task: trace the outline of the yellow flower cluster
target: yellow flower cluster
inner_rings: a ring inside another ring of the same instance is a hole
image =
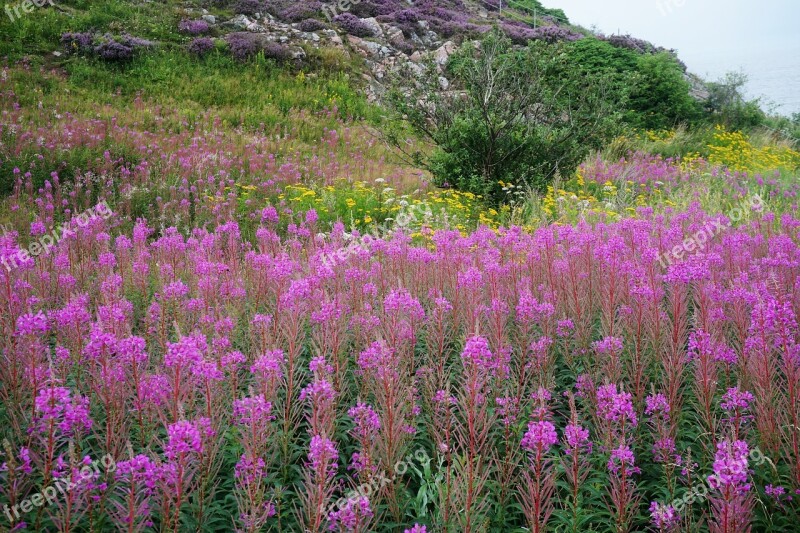
[[[774,145],[768,145],[760,148],[753,145],[748,137],[740,132],[730,132],[721,126],[717,126],[711,143],[709,147],[709,161],[713,164],[728,167],[731,171],[746,172],[763,172],[782,169],[795,170],[800,166],[800,153],[786,146]]]
[[[379,179],[373,184],[340,180],[334,184],[316,188],[312,186],[300,184],[286,186],[282,194],[278,195],[277,201],[287,201],[294,210],[302,211],[314,208],[322,221],[333,222],[339,219],[346,224],[363,230],[374,224],[384,224],[391,226],[400,220],[410,229],[416,231],[428,227],[456,229],[465,233],[473,230],[480,224],[496,229],[509,211],[508,207],[499,210],[485,207],[481,197],[472,193],[453,190],[436,190],[421,194],[417,191],[411,194],[400,195],[391,187],[386,187],[384,181]]]

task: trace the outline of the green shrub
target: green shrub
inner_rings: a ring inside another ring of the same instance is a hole
[[[432,154],[412,153],[413,158],[432,172],[438,184],[481,195],[495,202],[506,201],[506,184],[543,190],[558,173],[571,173],[590,151],[598,149],[619,131],[618,105],[624,102],[624,88],[608,77],[600,75],[589,78],[571,64],[561,45],[533,43],[526,49],[515,49],[507,38],[495,31],[486,37],[478,50],[468,44],[452,57],[447,70],[453,90],[443,93],[437,89],[440,82],[433,66],[410,96],[401,88],[405,85],[399,81],[389,100],[397,114],[405,119],[414,131],[432,141],[436,147]]]

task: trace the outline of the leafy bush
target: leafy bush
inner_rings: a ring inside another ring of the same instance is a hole
[[[326,28],[326,25],[322,22],[316,19],[308,18],[300,22],[299,29],[304,32],[313,32],[321,30]]]
[[[202,20],[183,20],[178,23],[178,28],[181,33],[192,35],[199,35],[207,33],[210,29],[210,25],[206,21]]]
[[[62,46],[67,53],[74,54],[87,53],[91,52],[94,38],[93,34],[89,33],[64,33],[61,37],[60,41]]]
[[[277,61],[285,61],[291,58],[291,54],[289,50],[285,45],[275,42],[266,42],[262,49],[264,56],[269,59],[273,59]]]
[[[322,2],[314,1],[307,3],[298,3],[280,11],[278,17],[283,20],[290,22],[297,22],[314,17],[322,11],[323,6]]]
[[[350,13],[343,13],[336,16],[333,20],[339,25],[342,30],[351,35],[358,37],[368,37],[373,36],[373,31],[369,26],[356,16]]]
[[[642,54],[658,51],[657,47],[648,41],[636,38],[629,35],[613,35],[608,37],[604,37],[604,40],[613,46],[620,48],[623,48],[635,51]]]
[[[253,57],[262,52],[266,58],[281,61],[289,59],[290,55],[288,48],[283,45],[270,40],[263,34],[245,32],[234,32],[225,37],[232,55],[237,61],[244,61]]]
[[[246,60],[254,56],[263,46],[262,38],[259,34],[255,34],[246,32],[235,32],[224,36],[233,57],[237,60],[242,61]]]
[[[668,129],[682,123],[692,123],[701,118],[702,107],[690,94],[691,85],[685,78],[682,68],[668,52],[662,52],[657,54],[639,55],[637,62],[638,81],[631,90],[630,99],[630,111],[627,116],[630,123],[640,128],[653,130]]]
[[[263,12],[264,8],[263,3],[259,0],[238,0],[234,6],[234,13],[249,16],[253,16],[257,13]]]
[[[190,54],[201,57],[205,55],[214,49],[214,43],[213,39],[206,37],[200,37],[192,40],[187,47],[187,50]]]
[[[733,130],[751,129],[763,125],[766,120],[766,115],[760,107],[758,100],[747,101],[744,96],[743,91],[748,79],[746,75],[742,73],[731,72],[718,81],[708,83],[709,97],[705,103],[706,110],[710,113],[713,121]]]
[[[545,26],[534,29],[532,39],[543,41],[549,43],[555,43],[564,41],[569,42],[581,40],[584,36],[581,34],[564,27],[554,26]]]
[[[432,141],[437,147],[431,155],[420,152],[411,154],[415,161],[432,172],[437,184],[480,195],[496,202],[504,201],[503,183],[543,190],[557,174],[570,174],[591,150],[598,149],[618,132],[620,90],[609,90],[614,81],[603,75],[588,78],[570,64],[560,45],[536,43],[524,50],[514,49],[510,40],[495,30],[483,41],[479,50],[467,44],[452,58],[447,70],[454,92],[443,94],[437,90],[438,77],[433,68],[410,95],[404,92],[399,82],[389,99],[398,117],[403,117],[414,131]],[[390,140],[398,144],[399,139],[390,136]],[[609,99],[605,94],[613,94],[615,99]]]
[[[533,40],[536,34],[532,28],[528,27],[522,27],[515,25],[507,24],[503,24],[502,28],[504,33],[514,44],[522,45],[526,45],[529,41]]]
[[[61,36],[61,44],[68,53],[93,55],[101,59],[112,62],[129,60],[133,58],[136,52],[142,49],[151,47],[155,44],[150,41],[126,34],[119,36],[108,34],[99,36],[89,33],[66,33]]]
[[[586,76],[604,75],[617,79],[617,87],[627,92],[629,96],[625,121],[635,127],[645,129],[669,129],[681,123],[692,123],[701,118],[701,109],[690,93],[691,85],[685,78],[682,66],[669,51],[642,54],[638,48],[645,45],[633,46],[621,46],[613,44],[607,40],[590,37],[568,44],[564,50],[574,68],[583,71]]]

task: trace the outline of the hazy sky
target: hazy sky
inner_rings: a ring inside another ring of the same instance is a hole
[[[800,1],[795,0],[543,0],[544,6],[562,8],[572,22],[588,27],[595,25],[604,33],[629,33],[668,48],[675,48],[692,69],[703,75],[705,69],[715,67],[721,60],[728,70],[736,69],[738,64],[747,64],[757,57],[767,56],[772,58],[783,53],[797,54],[800,49]]]

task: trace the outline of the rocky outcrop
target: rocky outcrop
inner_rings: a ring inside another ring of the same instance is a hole
[[[431,29],[427,21],[419,21],[410,36],[404,35],[403,30],[392,24],[378,21],[375,17],[360,19],[372,32],[373,37],[358,37],[341,32],[332,27],[310,32],[300,31],[301,24],[284,22],[267,13],[250,16],[240,14],[226,20],[221,20],[202,9],[197,15],[222,33],[237,32],[249,32],[261,34],[271,41],[291,46],[293,50],[302,52],[301,46],[337,48],[347,55],[354,54],[362,58],[366,67],[364,74],[366,94],[369,100],[375,101],[385,89],[384,84],[391,73],[405,72],[417,77],[423,75],[430,63],[440,70],[439,83],[444,91],[450,84],[441,71],[457,48],[453,41],[443,39]]]

